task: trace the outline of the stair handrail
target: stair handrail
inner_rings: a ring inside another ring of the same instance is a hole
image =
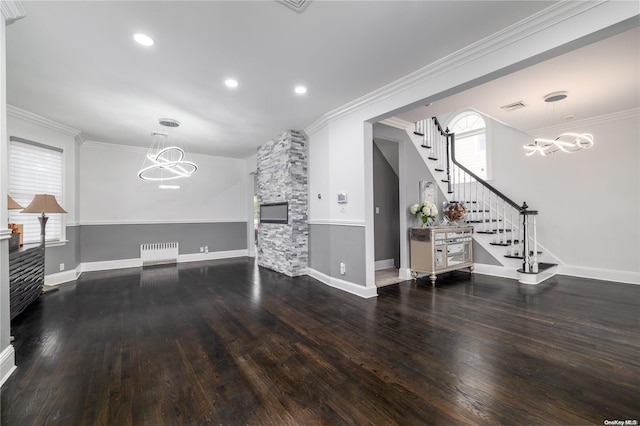
[[[455,133],[450,132],[449,129],[443,130],[436,116],[432,118],[440,134],[446,138],[447,146],[447,157],[449,157],[449,147],[451,152],[450,159],[452,161],[447,161],[447,177],[450,186],[451,182],[449,168],[449,162],[453,162],[457,166],[503,200],[504,201],[522,214],[528,214],[530,215],[537,214],[537,211],[527,210],[528,208],[525,201],[522,206],[521,206],[502,193],[490,184],[472,172],[467,168],[456,160],[455,153]]]
[[[538,211],[529,209],[526,201],[520,206],[483,179],[478,176],[456,160],[455,153],[455,133],[449,131],[449,129],[443,130],[436,116],[432,118],[441,136],[445,137],[447,154],[447,179],[450,192],[452,189],[451,185],[450,166],[450,161],[481,184],[519,212],[523,220],[522,224],[524,237],[523,242],[523,261],[522,268],[518,271],[528,273],[532,272],[537,273],[538,269],[537,246],[537,234],[535,217],[538,215]],[[529,216],[533,216],[533,252],[530,254],[529,243]]]

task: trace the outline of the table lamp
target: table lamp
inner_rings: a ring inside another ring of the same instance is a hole
[[[9,195],[7,195],[7,200],[8,210],[12,210],[23,209],[25,208],[18,203]]]
[[[44,248],[45,242],[45,229],[48,218],[44,213],[67,213],[58,203],[54,195],[46,194],[36,194],[31,202],[21,213],[42,213],[38,218],[40,222],[41,230],[41,244]]]

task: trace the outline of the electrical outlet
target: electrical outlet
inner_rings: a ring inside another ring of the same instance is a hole
[[[204,251],[204,247],[200,247],[200,252],[203,253]]]
[[[344,262],[341,262],[340,265],[340,273],[341,275],[345,275],[346,271],[346,266]]]
[[[65,269],[65,265],[64,263],[60,263],[59,268],[60,266],[60,271],[64,271]]]

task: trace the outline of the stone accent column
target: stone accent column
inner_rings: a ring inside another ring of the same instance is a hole
[[[307,144],[305,135],[301,132],[290,130],[269,141],[258,149],[257,162],[257,195],[259,204],[288,202],[288,224],[260,223],[258,230],[258,265],[291,276],[305,275],[308,270],[308,232],[307,213],[308,201],[307,178]]]

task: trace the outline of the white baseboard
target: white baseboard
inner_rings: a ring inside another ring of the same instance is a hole
[[[411,273],[411,269],[409,268],[400,268],[399,271],[399,278],[403,279],[404,280],[412,280],[413,278],[412,274]]]
[[[13,345],[9,344],[0,354],[0,385],[1,387],[10,376],[16,368],[15,361],[15,353]]]
[[[366,287],[340,279],[334,278],[311,268],[309,268],[308,275],[330,286],[364,298],[368,298],[377,297],[377,287]]]
[[[139,258],[135,259],[127,259],[107,261],[88,262],[82,263],[79,266],[80,273],[87,272],[108,270],[129,268],[142,267],[142,260]]]
[[[519,279],[519,275],[516,269],[512,267],[507,267],[503,266],[482,264],[475,263],[473,273],[478,274],[500,277],[512,279]]]
[[[76,280],[79,275],[76,269],[65,271],[62,272],[48,275],[45,276],[44,285],[55,286],[67,282]]]
[[[393,268],[395,267],[395,263],[394,259],[384,259],[386,260],[375,261],[375,271],[379,270]]]
[[[609,281],[632,284],[640,284],[640,273],[638,272],[614,270],[579,266],[565,265],[558,265],[558,274],[593,279]]]
[[[64,273],[50,275],[45,277],[45,284],[50,285],[56,285],[65,282],[75,280],[83,272],[87,272],[109,270],[142,267],[144,262],[138,257],[137,259],[127,259],[107,261],[89,262],[81,263],[75,271],[68,271]],[[245,249],[240,250],[220,251],[205,253],[197,253],[178,255],[178,263],[211,260],[239,257],[246,257],[249,252]],[[47,280],[51,281],[54,284],[49,284]]]
[[[178,257],[178,263],[211,260],[224,259],[228,258],[241,257],[248,257],[248,250],[243,249],[241,250],[219,251],[204,253],[196,253],[180,255]]]

